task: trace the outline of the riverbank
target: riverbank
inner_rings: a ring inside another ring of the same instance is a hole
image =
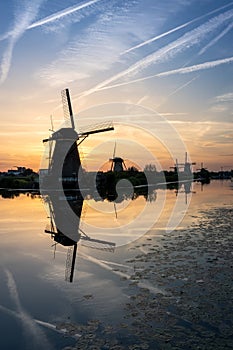
[[[221,208],[217,208],[202,212],[201,218],[194,217],[193,222],[189,227],[183,230],[176,230],[159,238],[155,235],[147,236],[141,246],[144,253],[125,261],[134,271],[129,279],[125,278],[122,283],[128,292],[129,300],[125,306],[121,322],[116,326],[103,324],[97,320],[92,320],[86,325],[68,323],[56,325],[60,328],[67,328],[70,335],[79,334],[80,336],[75,347],[68,349],[149,349],[153,350],[160,349],[187,349],[216,350],[233,348],[233,285],[232,281],[233,267],[233,208],[229,205]],[[158,289],[154,290],[150,287],[154,286]]]

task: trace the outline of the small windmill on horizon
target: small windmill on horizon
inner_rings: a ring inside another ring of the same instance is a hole
[[[125,160],[120,157],[116,157],[116,141],[115,143],[113,152],[113,156],[108,160],[111,162],[111,166],[110,171],[117,172],[122,172],[127,170],[127,168],[124,161]]]
[[[185,158],[184,163],[178,163],[178,161],[176,158],[176,162],[173,167],[169,167],[172,168],[174,168],[175,172],[177,172],[177,174],[181,174],[190,177],[188,176],[192,176],[192,165],[196,165],[196,162],[189,162],[188,159],[188,155],[186,151],[185,154]],[[183,169],[183,171],[180,171],[180,169]]]

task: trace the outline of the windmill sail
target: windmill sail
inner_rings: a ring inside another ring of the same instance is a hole
[[[65,120],[70,124],[67,125],[71,125],[72,129],[75,129],[73,113],[72,108],[70,96],[69,91],[69,89],[65,88],[67,89],[62,90],[61,94],[62,98],[62,102],[63,106],[64,116]]]
[[[106,121],[106,122],[95,124],[89,125],[82,128],[79,128],[79,136],[85,137],[91,134],[94,134],[107,131],[114,130],[113,123],[110,121]]]

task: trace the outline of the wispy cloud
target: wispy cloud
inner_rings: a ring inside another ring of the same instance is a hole
[[[217,66],[233,62],[233,57],[229,57],[231,58],[226,58],[213,61],[205,62],[204,63],[186,67],[176,69],[159,73],[132,80],[112,85],[107,85],[109,81],[103,81],[105,82],[99,84],[93,88],[79,95],[78,98],[88,95],[95,92],[114,88],[132,84],[148,80],[154,78],[159,77],[163,77],[176,74],[183,74],[190,73],[202,70],[213,68]],[[194,77],[196,78],[193,78],[189,81],[175,90],[176,91],[171,94],[173,94],[188,85],[198,77]]]
[[[179,53],[191,48],[192,46],[199,45],[201,41],[207,37],[211,33],[218,28],[227,21],[233,18],[233,10],[229,10],[209,20],[203,24],[192,30],[186,33],[178,39],[149,55],[143,59],[137,62],[123,72],[119,74],[113,79],[115,80],[123,76],[134,73],[134,74],[152,64],[162,62],[162,61],[171,59]]]
[[[129,75],[136,74],[142,70],[143,70],[152,64],[159,63],[173,59],[177,55],[190,48],[196,45],[200,45],[201,42],[209,35],[233,17],[233,10],[230,10],[212,18],[203,24],[192,30],[186,33],[179,38],[173,41],[169,44],[140,60],[133,64],[128,68],[120,72],[98,84],[92,88],[83,92],[81,96],[82,97],[89,95],[97,91],[106,87],[110,84]],[[144,77],[134,80],[134,82],[148,79]],[[189,72],[190,66],[188,69],[186,66],[187,71],[182,71],[182,67],[179,72],[182,73]],[[192,66],[193,71],[198,68],[195,66]],[[160,73],[160,76],[165,75],[165,73]],[[212,67],[215,66],[213,62]],[[158,74],[153,76],[159,76]],[[126,85],[127,83],[121,83]],[[174,73],[169,74],[175,74],[175,70]]]
[[[225,35],[233,28],[233,23],[230,23],[222,32],[213,39],[205,46],[199,51],[199,55],[200,55],[207,51],[207,49],[208,49],[215,44]]]
[[[8,75],[10,69],[12,58],[13,50],[16,43],[23,34],[27,29],[30,24],[35,18],[38,12],[41,5],[44,0],[37,0],[33,1],[25,0],[20,3],[19,7],[15,13],[15,22],[12,29],[1,38],[5,39],[8,38],[7,48],[3,54],[2,60],[0,64],[0,85],[5,81]]]
[[[214,102],[220,102],[218,103],[225,102],[233,102],[233,92],[230,92],[222,95],[216,96],[214,100],[216,101]]]
[[[25,31],[48,24],[53,22],[57,22],[65,17],[69,16],[72,14],[103,0],[92,0],[81,3],[81,4],[66,8],[61,11],[55,13],[38,21],[33,22],[37,16],[41,5],[45,0],[34,0],[33,2],[29,0],[23,0],[20,4],[20,8],[15,14],[15,22],[12,29],[5,33],[0,36],[0,41],[8,40],[7,46],[2,58],[0,65],[0,85],[5,81],[8,75],[10,69],[12,58],[13,50],[17,42],[24,33]]]
[[[125,54],[130,52],[134,50],[142,47],[156,41],[171,34],[196,22],[215,13],[220,11],[232,5],[233,3],[232,1],[231,3],[224,6],[218,8],[212,11],[211,11],[204,15],[196,17],[196,18],[181,25],[167,31],[163,33],[145,41],[126,50],[121,54]]]
[[[167,76],[175,74],[183,74],[190,73],[202,70],[213,68],[220,65],[229,63],[233,62],[233,57],[228,57],[230,58],[218,59],[220,60],[211,61],[195,65],[191,66],[168,71],[157,74],[156,76],[159,77]]]
[[[135,29],[135,16],[138,16],[137,11],[133,14],[135,1],[131,0],[118,4],[114,2],[104,2],[100,3],[91,23],[82,31],[81,35],[75,36],[59,54],[56,59],[37,73],[37,76],[49,82],[50,85],[57,86],[67,84],[79,79],[79,85],[83,79],[87,79],[114,68],[114,64],[121,63],[120,53],[126,46],[127,40],[130,40],[125,33],[138,32]]]
[[[51,346],[48,341],[46,336],[36,323],[32,317],[24,310],[21,304],[16,284],[14,278],[12,274],[9,270],[6,269],[5,271],[7,278],[7,283],[10,295],[15,304],[25,332],[25,336],[26,334],[30,335],[30,344],[32,349],[33,347],[33,343],[37,345],[37,346],[41,345],[47,349],[51,349]]]

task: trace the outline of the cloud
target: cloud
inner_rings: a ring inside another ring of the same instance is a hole
[[[230,58],[218,59],[220,60],[211,61],[195,65],[187,67],[177,69],[164,72],[158,74],[155,76],[160,77],[167,76],[175,74],[183,74],[190,73],[202,70],[213,68],[220,65],[229,63],[233,62],[233,57],[228,57]]]
[[[209,20],[203,24],[192,30],[186,33],[178,39],[149,55],[143,59],[137,62],[130,67],[125,71],[116,76],[114,80],[118,79],[118,78],[129,74],[136,73],[141,70],[144,69],[153,63],[156,63],[171,59],[176,55],[190,48],[195,45],[199,45],[201,41],[207,37],[211,33],[215,30],[219,28],[222,24],[229,20],[233,18],[233,10],[229,10]]]
[[[18,316],[20,317],[25,333],[26,336],[30,335],[30,340],[28,337],[28,341],[29,341],[32,348],[33,348],[33,344],[34,345],[40,346],[39,345],[43,346],[47,349],[51,349],[51,346],[45,334],[39,327],[34,320],[23,308],[21,304],[16,284],[14,278],[12,274],[9,270],[6,269],[5,271],[7,278],[7,284],[9,291],[9,293],[16,306],[16,308],[18,312]]]
[[[58,86],[70,83],[78,79],[80,85],[82,80],[87,79],[113,68],[116,63],[122,64],[120,56],[120,53],[130,38],[125,33],[138,32],[135,29],[135,16],[137,16],[137,10],[134,9],[135,1],[127,1],[120,3],[116,6],[115,1],[109,3],[104,2],[100,5],[93,16],[92,20],[78,36],[73,37],[71,42],[62,50],[56,59],[37,73],[37,76],[47,81],[51,86]]]
[[[107,85],[107,83],[111,80],[107,80],[102,83],[99,84],[93,88],[81,94],[80,94],[79,98],[88,95],[97,91],[100,91],[114,88],[118,87],[148,80],[157,77],[163,77],[176,74],[183,74],[190,73],[202,70],[213,68],[218,66],[221,65],[233,62],[233,57],[228,57],[230,58],[226,58],[213,61],[205,62],[204,63],[186,67],[176,69],[159,73],[132,80],[112,85]],[[179,87],[174,91],[173,91],[171,95],[179,91],[196,79],[199,77],[195,77],[193,78],[183,85]]]
[[[51,15],[33,23],[30,25],[29,25],[27,29],[30,29],[45,25],[46,24],[59,20],[66,16],[73,14],[73,13],[90,6],[99,2],[103,0],[91,0],[81,4],[66,8],[61,11],[55,13]]]
[[[199,51],[199,55],[203,54],[208,49],[215,44],[225,35],[233,28],[233,23],[230,23],[223,31],[212,40],[204,47]]]
[[[221,10],[232,5],[233,3],[232,1],[231,3],[224,6],[218,8],[212,11],[211,11],[204,15],[197,17],[194,19],[183,24],[163,33],[145,41],[126,50],[121,54],[125,54],[149,44],[162,38],[181,29],[186,27],[210,15],[220,11]]]
[[[143,70],[152,64],[159,63],[173,59],[177,55],[188,49],[189,49],[193,46],[198,45],[210,34],[232,18],[233,16],[233,10],[230,10],[212,18],[203,24],[192,30],[186,33],[179,38],[173,41],[169,44],[156,51],[142,59],[133,64],[128,68],[120,72],[98,84],[92,88],[83,92],[81,96],[82,97],[89,95],[97,91],[106,87],[107,90],[109,84],[127,76],[134,74],[136,74],[142,70]],[[190,67],[186,67],[179,70],[170,71],[170,74],[190,72]],[[202,67],[192,66],[193,72],[195,69],[199,71],[199,68],[204,69],[208,67],[206,64],[206,67],[200,68]],[[136,82],[142,81],[148,79],[148,77],[144,77],[133,81]],[[162,73],[153,76],[160,76],[169,75],[168,71],[167,73]],[[128,84],[127,83],[119,83],[123,85]],[[213,68],[214,64],[213,62],[212,66]],[[121,85],[115,85],[116,87]],[[112,84],[111,88],[114,86]],[[210,63],[209,66],[210,69]]]
[[[221,95],[215,97],[215,101],[218,102],[233,102],[233,92],[231,92]]]
[[[20,3],[20,8],[17,9],[15,13],[15,22],[12,29],[9,32],[2,36],[3,40],[8,38],[7,48],[3,54],[2,60],[0,64],[0,85],[5,81],[8,75],[10,69],[12,58],[13,50],[16,44],[19,39],[27,29],[29,25],[34,19],[37,15],[38,12],[41,5],[44,0],[37,0],[32,3],[30,0],[25,0]]]
[[[8,75],[10,69],[12,58],[13,50],[17,42],[24,33],[27,30],[42,26],[52,22],[56,22],[65,17],[70,15],[75,12],[79,11],[96,3],[103,0],[91,0],[78,5],[66,8],[61,11],[55,13],[36,22],[32,23],[37,16],[41,5],[45,0],[34,0],[33,2],[29,0],[23,0],[20,4],[20,8],[16,10],[15,17],[15,22],[12,29],[6,33],[0,36],[0,41],[9,40],[5,51],[3,54],[2,62],[0,64],[0,85],[5,81]]]

